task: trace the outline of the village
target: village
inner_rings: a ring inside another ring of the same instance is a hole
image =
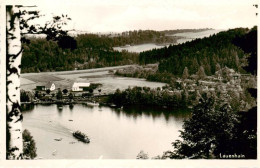
[[[201,76],[197,73],[192,75],[185,75],[181,78],[176,79],[162,87],[158,87],[154,90],[161,93],[155,94],[159,97],[166,93],[168,97],[176,96],[180,99],[185,99],[188,108],[191,108],[196,105],[203,94],[205,94],[209,97],[211,96],[224,102],[230,102],[231,104],[236,110],[245,111],[256,105],[256,103],[247,92],[246,88],[256,88],[256,77],[249,74],[241,74],[227,67],[224,67],[216,72],[215,75],[209,76]],[[113,106],[115,105],[107,102],[107,96],[115,94],[102,92],[102,83],[78,82],[74,82],[69,85],[64,86],[54,81],[50,81],[41,85],[37,85],[33,91],[21,91],[21,100],[22,104],[26,104],[30,103],[37,104],[71,104],[69,105],[80,103],[91,105],[99,105],[99,103],[105,105]],[[125,72],[129,73],[129,69],[136,69],[130,66],[124,69],[119,70],[121,73]],[[155,67],[151,66],[145,69],[146,71],[150,71]]]
[[[207,94],[208,97],[213,96],[214,98],[224,102],[230,102],[232,107],[238,110],[245,111],[256,105],[253,98],[247,95],[247,88],[257,88],[256,81],[256,77],[250,74],[241,74],[225,66],[225,67],[217,71],[216,71],[215,75],[210,76],[200,77],[194,74],[188,78],[184,79],[177,79],[176,81],[175,88],[173,88],[173,92],[183,91],[187,91],[189,95],[193,95],[197,99],[203,94]],[[250,100],[246,98],[248,96],[251,98]],[[232,103],[237,103],[233,105]]]
[[[85,103],[87,100],[89,105],[91,103],[95,104],[97,98],[104,96],[100,94],[101,93],[101,89],[97,89],[99,88],[101,84],[97,84],[85,82],[74,82],[70,88],[68,86],[64,86],[60,85],[55,82],[50,81],[43,85],[37,85],[34,91],[26,91],[22,90],[21,93],[21,100],[22,104],[26,104],[30,103],[35,104],[67,104],[71,105],[75,103]],[[99,92],[99,94],[96,94],[93,93],[95,89]]]

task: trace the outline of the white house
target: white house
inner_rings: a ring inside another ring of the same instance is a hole
[[[72,87],[72,91],[82,91],[85,89],[83,88],[88,88],[90,85],[90,83],[79,83],[75,82]]]
[[[55,90],[55,84],[51,82],[48,82],[45,87],[47,91],[49,89],[51,91]]]

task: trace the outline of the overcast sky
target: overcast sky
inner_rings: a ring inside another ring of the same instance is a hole
[[[73,19],[69,23],[69,29],[82,30],[92,32],[118,32],[131,30],[146,29],[159,30],[191,28],[206,28],[225,29],[239,27],[251,27],[257,24],[257,18],[255,14],[258,10],[252,5],[259,2],[258,0],[94,0],[76,0],[72,4],[72,0],[44,0],[42,4],[37,4],[43,13],[50,14],[52,13],[56,15],[63,14],[67,14]]]

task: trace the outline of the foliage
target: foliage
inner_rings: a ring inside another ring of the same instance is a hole
[[[70,19],[67,15],[58,16],[54,16],[52,20],[44,24],[44,26],[34,22],[35,23],[29,22],[40,17],[39,11],[30,10],[30,6],[15,5],[15,6],[8,5],[6,8],[6,17],[7,15],[6,23],[7,27],[6,32],[6,49],[6,58],[7,80],[6,84],[7,92],[7,119],[7,127],[9,130],[7,133],[8,135],[6,140],[8,144],[7,147],[7,159],[23,159],[22,132],[21,124],[23,117],[21,111],[20,103],[19,99],[20,89],[20,81],[19,83],[20,75],[21,63],[22,55],[24,48],[20,43],[29,44],[30,40],[26,39],[26,34],[45,34],[47,40],[59,41],[60,42],[64,40],[63,37],[67,35],[67,31],[62,30],[62,26]],[[29,154],[29,158],[36,157],[32,154]],[[9,88],[15,88],[11,92]],[[64,46],[59,46],[62,47],[64,50]]]
[[[202,66],[200,66],[198,72],[197,73],[198,79],[204,79],[206,76],[204,69],[204,67]]]
[[[188,99],[183,99],[182,96],[181,92],[170,92],[166,89],[164,90],[160,89],[162,88],[152,89],[148,87],[136,87],[130,88],[130,87],[124,91],[120,91],[118,88],[115,93],[109,96],[109,100],[110,102],[115,104],[118,106],[139,105],[160,106],[165,106],[174,108],[175,107],[186,107],[186,104],[188,104],[188,102],[184,102]]]
[[[174,36],[167,36],[166,37],[165,32],[161,31],[147,30],[133,30],[135,31],[130,31],[122,32],[121,34],[117,34],[113,36],[112,35],[113,46],[117,46],[132,45],[148,43],[164,44],[167,43],[176,43],[178,38]]]
[[[146,64],[159,62],[159,72],[168,72],[180,77],[183,73],[184,68],[187,67],[190,74],[195,74],[198,70],[200,66],[203,66],[205,71],[206,75],[211,75],[215,73],[216,69],[216,64],[219,63],[222,67],[226,66],[240,72],[245,72],[241,67],[246,66],[246,61],[247,55],[240,49],[231,42],[238,37],[243,37],[247,35],[249,29],[238,28],[225,31],[221,32],[215,35],[201,39],[198,39],[178,45],[171,45],[167,47],[159,49],[154,49],[149,51],[141,52],[139,58],[139,62],[142,64]],[[250,44],[249,40],[247,44]]]
[[[188,68],[186,67],[185,67],[182,75],[182,79],[187,79],[189,76]]]
[[[36,145],[32,135],[30,133],[26,128],[23,132],[22,136],[23,138],[23,146],[24,146],[23,150],[23,154],[26,159],[34,159],[37,155],[36,151],[37,151]]]
[[[46,92],[48,94],[50,94],[51,90],[50,92],[50,89],[47,89]]]
[[[21,91],[21,93],[20,98],[21,102],[29,102],[30,101],[30,97],[29,96],[25,91]]]
[[[63,95],[60,89],[59,89],[56,96],[57,99],[60,100],[63,98]]]
[[[72,93],[68,93],[70,94],[68,96],[71,101],[74,97]]]
[[[248,59],[248,65],[245,66],[244,69],[252,74],[257,75],[257,26],[255,26],[244,36],[239,36],[234,39],[233,39],[232,43],[241,48],[245,53],[249,53],[250,55]]]
[[[231,154],[238,153],[236,146],[233,145],[236,140],[237,127],[236,127],[239,122],[237,113],[232,112],[230,106],[227,104],[222,105],[219,107],[216,105],[213,99],[209,99],[201,99],[199,104],[195,107],[193,111],[192,116],[189,120],[185,121],[183,127],[185,131],[181,131],[181,135],[182,141],[176,140],[173,144],[175,149],[170,158],[218,158],[220,154]]]
[[[148,81],[162,82],[165,83],[171,83],[173,79],[175,79],[174,75],[170,73],[164,72],[163,73],[157,72],[158,73],[153,73],[148,75],[147,78]]]
[[[67,89],[63,89],[62,91],[65,95],[66,93],[67,95],[68,91]]]
[[[102,86],[102,84],[100,83],[91,83],[89,87],[90,88],[94,90],[95,89]]]
[[[60,42],[48,41],[44,39],[38,38],[30,38],[30,44],[23,44],[24,50],[22,60],[22,72],[32,72],[55,71],[69,70],[80,69],[84,69],[97,68],[111,66],[138,63],[138,53],[130,53],[126,51],[119,52],[113,50],[112,45],[112,41],[109,37],[105,36],[100,36],[93,34],[82,34],[75,37],[75,41],[69,37],[66,36],[62,38],[66,40],[71,39],[68,41]],[[65,50],[59,47],[59,45],[64,46]],[[71,50],[65,49],[71,45]]]
[[[138,154],[136,158],[137,159],[149,159],[149,157],[147,153],[144,153],[144,151],[142,149]]]
[[[91,88],[88,90],[90,94],[91,94],[95,91]]]

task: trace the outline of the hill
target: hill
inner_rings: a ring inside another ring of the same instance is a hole
[[[166,72],[180,77],[183,73],[185,68],[187,66],[189,74],[195,74],[202,65],[207,75],[211,75],[215,73],[216,69],[216,65],[220,65],[222,67],[226,66],[240,72],[246,72],[243,68],[248,64],[247,60],[250,55],[249,53],[245,53],[240,47],[238,47],[241,42],[237,39],[242,39],[252,32],[256,32],[258,28],[254,27],[254,28],[250,30],[245,28],[238,28],[225,31],[200,39],[195,39],[195,40],[178,45],[171,45],[167,47],[159,49],[155,49],[148,51],[140,53],[139,58],[139,63],[142,64],[159,63],[158,71],[161,73]],[[251,41],[247,40],[248,44]]]

